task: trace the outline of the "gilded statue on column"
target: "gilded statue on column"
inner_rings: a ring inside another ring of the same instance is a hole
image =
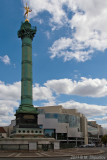
[[[26,11],[24,15],[24,18],[27,18],[24,20],[29,22],[28,17],[29,12],[33,11],[27,6],[27,4],[26,2],[26,7],[24,7]]]

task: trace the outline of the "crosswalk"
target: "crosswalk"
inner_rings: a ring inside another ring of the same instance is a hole
[[[66,154],[63,153],[63,154],[59,152],[56,153],[52,152],[14,152],[12,153],[8,152],[10,153],[1,152],[0,154],[0,158],[5,157],[10,158],[14,157],[18,158],[19,156],[19,158],[30,157],[54,157],[58,156],[56,157],[63,156],[65,155],[66,156]],[[68,153],[67,155],[68,156]]]
[[[104,153],[104,151],[100,149],[85,149],[87,150],[81,149],[67,149],[69,150],[64,149],[66,150],[62,150],[52,151],[53,150],[45,151],[40,151],[42,150],[36,151],[17,151],[19,152],[11,151],[0,151],[0,158],[25,158],[23,157],[28,158],[26,157],[30,158],[34,158],[38,157],[39,159],[39,157],[43,158],[44,156],[44,158],[55,157],[69,157],[67,156],[71,157],[76,155],[78,156],[85,155],[89,155],[100,154]]]

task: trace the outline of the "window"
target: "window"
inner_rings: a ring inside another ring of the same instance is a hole
[[[45,118],[53,118],[57,119],[58,118],[58,114],[56,113],[46,113],[45,116]]]
[[[67,133],[57,133],[57,139],[60,140],[67,140]]]
[[[21,130],[17,131],[20,133],[21,133]]]
[[[42,129],[43,127],[43,125],[39,125],[39,128]]]
[[[55,138],[55,129],[44,129],[44,135],[47,137],[51,137]]]
[[[44,114],[44,109],[38,109],[39,114]]]

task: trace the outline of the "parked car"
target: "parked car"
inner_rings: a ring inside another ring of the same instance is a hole
[[[87,144],[87,147],[95,147],[95,144]]]
[[[86,145],[81,145],[80,148],[86,148],[91,147],[95,147],[95,144],[88,144]]]
[[[97,144],[96,147],[102,147],[102,144]]]
[[[86,148],[88,146],[86,145],[80,145],[80,148]]]

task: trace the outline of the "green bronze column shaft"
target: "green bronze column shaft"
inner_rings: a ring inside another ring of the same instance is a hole
[[[30,23],[28,21],[24,21],[26,22],[22,23],[20,30],[18,32],[18,37],[22,39],[22,71],[21,88],[21,104],[18,110],[16,111],[19,112],[25,112],[32,111],[33,113],[33,108],[31,109],[29,108],[33,107],[32,102],[32,41],[34,36],[36,32],[36,27],[32,28]]]
[[[22,39],[22,72],[21,87],[21,105],[32,106],[32,40],[28,37],[26,37]]]

